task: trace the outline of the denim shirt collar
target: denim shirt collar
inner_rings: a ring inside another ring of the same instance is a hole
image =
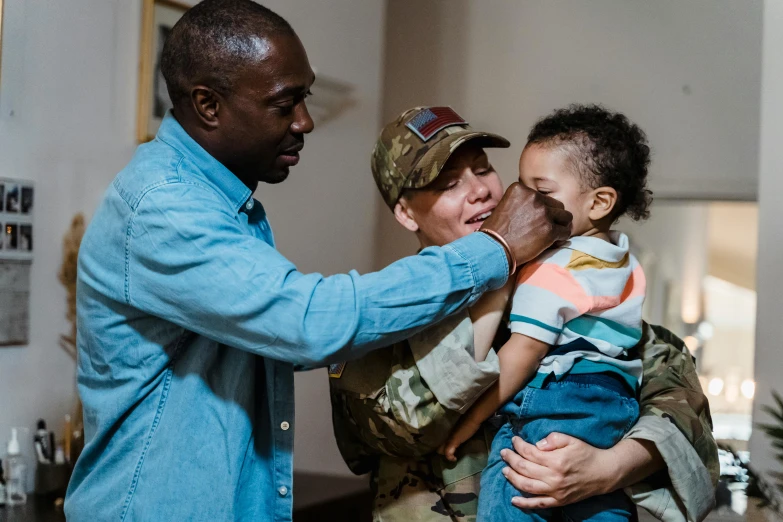
[[[200,146],[185,130],[169,110],[166,114],[155,138],[169,145],[188,158],[199,167],[200,173],[219,189],[228,199],[237,211],[244,210],[246,204],[252,196],[252,191],[237,177],[221,163]]]

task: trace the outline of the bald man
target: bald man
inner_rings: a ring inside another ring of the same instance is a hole
[[[315,79],[302,44],[286,20],[250,0],[206,0],[187,12],[172,30],[163,50],[162,69],[173,104],[153,142],[143,145],[110,185],[82,241],[78,278],[78,385],[84,408],[86,446],[75,467],[66,498],[66,516],[71,520],[230,520],[291,521],[294,411],[293,374],[295,365],[314,367],[354,358],[407,337],[474,302],[483,292],[503,285],[516,264],[532,259],[555,241],[568,237],[571,216],[545,197],[514,185],[484,225],[488,233],[476,233],[444,247],[426,249],[375,274],[323,276],[301,273],[277,251],[263,206],[251,196],[259,182],[280,183],[298,161],[305,135],[314,129],[304,101]],[[455,124],[447,116],[429,125],[438,129]]]

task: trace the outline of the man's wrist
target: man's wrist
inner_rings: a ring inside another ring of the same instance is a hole
[[[472,305],[480,296],[486,292],[500,288],[509,280],[509,263],[504,249],[501,245],[486,234],[471,233],[442,247],[446,250],[450,250],[457,254],[462,261],[466,262],[470,269],[474,289],[468,304]]]
[[[503,248],[505,250],[509,266],[509,275],[513,275],[516,271],[517,263],[513,252],[503,236],[493,230],[485,228],[482,228],[478,231],[484,233],[500,244]]]

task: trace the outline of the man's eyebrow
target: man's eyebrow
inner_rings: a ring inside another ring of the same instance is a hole
[[[309,85],[298,85],[282,87],[280,90],[272,94],[271,97],[272,99],[276,99],[305,94],[309,89],[315,81],[315,75],[313,75]]]

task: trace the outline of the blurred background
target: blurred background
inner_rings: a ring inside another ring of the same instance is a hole
[[[490,151],[490,158],[506,183],[516,180],[518,157],[529,129],[538,118],[569,103],[600,103],[627,115],[647,132],[653,153],[650,181],[655,197],[651,218],[642,224],[620,222],[649,277],[645,320],[665,326],[684,338],[696,358],[702,384],[711,402],[716,437],[726,446],[721,455],[729,501],[715,517],[739,517],[746,512],[747,458],[760,473],[780,469],[771,440],[753,424],[770,421],[761,406],[773,404],[772,389],[782,392],[783,283],[778,273],[783,256],[783,205],[781,199],[783,160],[783,2],[777,0],[352,0],[272,0],[261,2],[288,19],[303,41],[318,76],[311,104],[317,125],[288,181],[278,186],[260,186],[256,194],[269,213],[280,250],[306,272],[372,271],[416,250],[413,239],[397,225],[378,195],[369,170],[369,154],[381,125],[415,105],[450,105],[474,126],[509,137],[511,149]],[[154,132],[163,101],[156,98],[156,53],[167,28],[191,2],[163,0],[2,0],[2,60],[0,67],[0,176],[35,185],[34,250],[29,283],[29,336],[24,344],[0,348],[0,450],[14,427],[25,428],[21,449],[32,457],[32,433],[40,417],[58,431],[76,401],[72,358],[58,346],[60,335],[68,333],[66,291],[57,278],[63,258],[63,238],[75,213],[89,218],[110,181],[129,159],[139,141]],[[364,495],[368,479],[351,477],[333,442],[326,372],[320,370],[296,375],[296,454],[298,508],[305,509],[351,494]],[[319,487],[325,477],[333,487]]]

